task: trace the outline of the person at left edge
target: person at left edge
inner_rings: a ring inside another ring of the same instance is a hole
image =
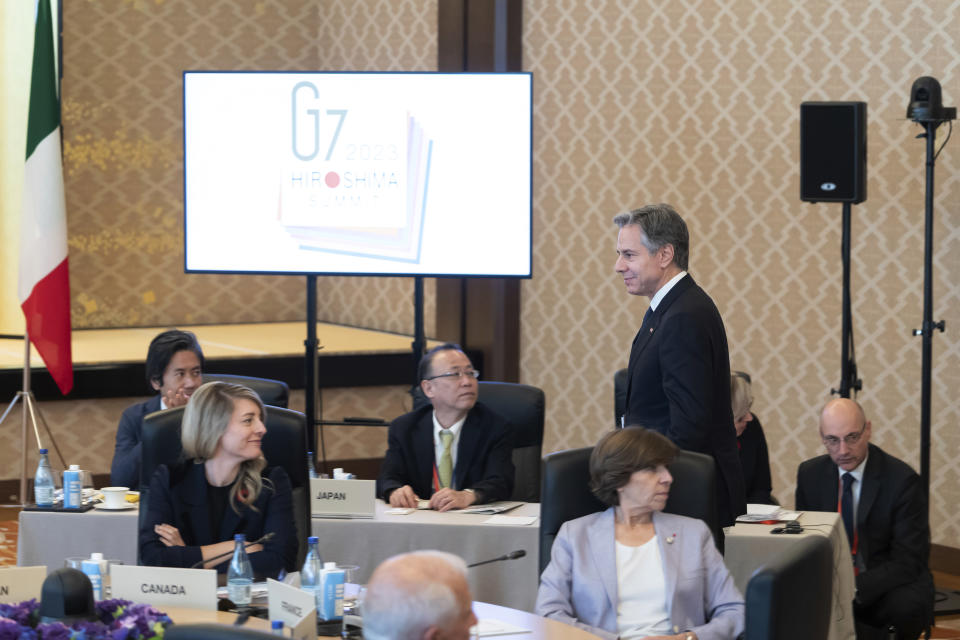
[[[391,423],[388,433],[388,446],[377,483],[377,494],[392,506],[415,508],[420,498],[430,498],[430,508],[440,511],[465,508],[471,505],[507,499],[512,493],[514,482],[514,467],[512,461],[512,429],[505,419],[477,401],[479,374],[458,344],[446,343],[431,350],[423,356],[418,369],[421,389],[431,403],[397,418]]]
[[[147,382],[157,393],[152,399],[128,407],[122,414],[116,436],[115,451],[111,466],[111,485],[138,488],[140,483],[141,439],[143,418],[150,413],[186,404],[193,392],[202,384],[203,354],[196,336],[191,332],[172,329],[158,334],[149,345],[145,368]]]
[[[267,533],[274,534],[270,540],[247,548],[255,575],[274,577],[282,570],[294,572],[297,552],[296,527],[294,522],[290,479],[282,467],[269,468],[261,450],[261,441],[265,433],[265,409],[258,395],[248,387],[220,382],[210,382],[200,387],[193,395],[184,412],[181,434],[181,442],[186,460],[171,466],[161,465],[151,479],[147,511],[139,533],[141,559],[145,565],[189,568],[205,559],[204,567],[225,572],[230,560],[229,552],[234,548],[234,534],[244,533],[248,541],[257,540]]]

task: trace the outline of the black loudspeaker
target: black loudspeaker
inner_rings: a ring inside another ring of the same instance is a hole
[[[805,102],[800,104],[800,199],[809,202],[844,202],[859,203],[866,200],[867,146],[867,104],[863,102]]]

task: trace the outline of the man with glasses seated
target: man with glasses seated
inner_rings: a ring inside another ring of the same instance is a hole
[[[377,494],[394,507],[416,508],[420,499],[429,499],[431,509],[445,511],[508,498],[513,491],[512,431],[506,419],[477,402],[479,373],[458,345],[447,343],[434,348],[424,355],[419,364],[420,389],[431,403],[397,418],[389,426],[388,446],[377,483]]]
[[[854,609],[859,638],[863,629],[885,629],[891,625],[897,628],[897,637],[915,640],[933,617],[933,580],[928,568],[930,538],[926,502],[919,476],[910,466],[870,443],[871,425],[858,402],[840,397],[827,403],[821,413],[819,433],[828,453],[804,462],[799,466],[796,494],[796,510],[837,511],[841,514],[851,550],[856,576],[856,594]]]

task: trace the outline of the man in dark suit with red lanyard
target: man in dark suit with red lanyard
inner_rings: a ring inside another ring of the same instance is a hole
[[[799,466],[796,494],[796,510],[839,511],[845,526],[857,575],[854,611],[858,626],[865,624],[875,628],[897,627],[897,637],[915,640],[933,617],[933,582],[928,567],[930,538],[926,505],[919,476],[910,466],[870,443],[871,426],[858,402],[840,397],[829,402],[821,412],[820,435],[828,453],[804,462]]]
[[[639,425],[663,433],[682,449],[708,454],[716,460],[718,514],[721,527],[732,525],[736,517],[746,511],[744,484],[737,446],[730,399],[730,372],[728,348],[723,322],[714,303],[686,271],[689,253],[689,236],[685,222],[671,206],[659,203],[615,216],[614,222],[619,228],[615,271],[622,276],[628,293],[650,297],[650,306],[632,345],[628,368],[624,426]]]
[[[431,404],[400,416],[391,423],[388,433],[388,446],[377,483],[377,494],[394,507],[417,507],[419,499],[430,499],[430,508],[440,511],[465,508],[471,505],[507,499],[512,493],[514,482],[514,467],[512,461],[512,430],[506,419],[478,402],[478,373],[458,345],[447,343],[433,349],[422,357],[419,368],[420,388]]]

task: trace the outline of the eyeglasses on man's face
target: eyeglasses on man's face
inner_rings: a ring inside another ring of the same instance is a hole
[[[842,438],[834,436],[822,436],[822,441],[828,449],[837,449],[840,445],[841,441],[848,446],[852,446],[858,443],[863,435],[866,426],[866,422],[864,422],[859,431],[848,434]]]
[[[430,377],[425,378],[425,380],[430,381],[438,379],[456,379],[458,380],[462,377],[478,379],[481,372],[475,369],[471,368],[470,369],[456,370],[443,373]]]

